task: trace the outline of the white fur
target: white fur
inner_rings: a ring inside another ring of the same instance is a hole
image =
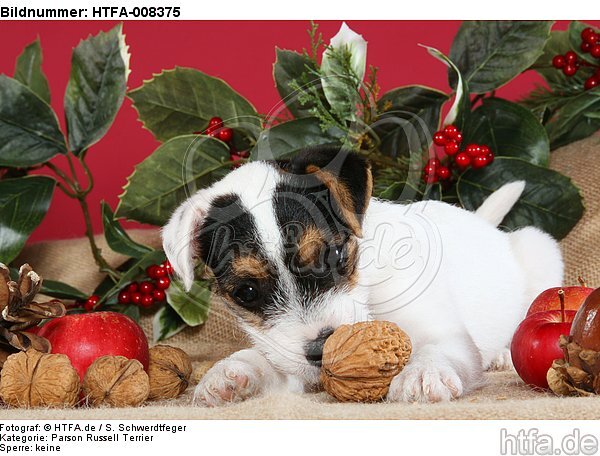
[[[237,353],[215,365],[196,388],[196,403],[211,406],[233,402],[285,387],[295,389],[300,385],[310,388],[318,382],[318,369],[307,362],[304,356],[305,343],[316,337],[321,329],[373,318],[396,322],[410,337],[413,344],[413,354],[409,363],[393,381],[388,396],[388,400],[431,402],[454,399],[482,384],[484,369],[506,365],[506,353],[513,333],[532,299],[542,290],[562,283],[563,266],[559,247],[550,236],[534,228],[525,228],[512,233],[501,232],[492,225],[501,221],[523,191],[524,183],[518,182],[504,187],[492,195],[476,214],[444,203],[430,201],[403,205],[371,199],[363,224],[363,237],[359,241],[359,283],[355,288],[321,296],[309,306],[302,305],[302,298],[293,289],[280,298],[282,311],[266,331],[246,326],[255,348]],[[264,163],[253,163],[239,168],[209,189],[201,191],[190,200],[198,201],[191,207],[204,207],[214,196],[226,193],[237,193],[254,216],[270,258],[281,273],[285,275],[272,204],[272,192],[280,177],[274,168]],[[188,281],[190,268],[177,261],[176,246],[185,251],[189,233],[195,231],[187,224],[178,227],[177,211],[163,232],[165,248],[177,271]],[[188,253],[181,258],[192,258]]]

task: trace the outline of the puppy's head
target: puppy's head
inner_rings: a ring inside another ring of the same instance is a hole
[[[281,371],[300,376],[308,383],[316,383],[324,339],[339,325],[367,319],[368,314],[358,283],[358,240],[362,235],[362,221],[371,195],[372,181],[369,165],[361,156],[336,147],[305,150],[291,160],[279,162],[253,162],[240,167],[212,186],[193,195],[177,209],[163,231],[164,249],[176,272],[189,288],[193,282],[196,264],[202,263],[215,280],[214,292],[221,296],[252,338],[256,347]]]

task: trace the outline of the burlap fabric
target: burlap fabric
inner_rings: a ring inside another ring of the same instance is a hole
[[[146,404],[142,407],[126,409],[23,410],[0,409],[0,418],[73,418],[182,419],[199,418],[272,419],[279,418],[302,419],[318,418],[327,419],[372,419],[395,418],[418,419],[558,419],[600,419],[600,398],[560,398],[527,388],[513,371],[487,373],[488,385],[452,403],[427,405],[403,404],[339,404],[323,393],[298,395],[285,393],[254,399],[244,403],[215,409],[190,408],[192,388],[177,400]],[[600,172],[600,141],[597,136],[573,144],[553,153],[551,166],[571,177],[582,191],[587,209],[584,218],[562,243],[566,266],[565,285],[575,284],[580,273],[591,286],[600,286],[600,254],[599,250],[600,222],[599,180]],[[84,238],[40,243],[27,246],[19,260],[29,262],[43,277],[65,281],[89,293],[102,277],[97,271]],[[231,316],[219,302],[214,302],[208,322],[200,327],[186,329],[167,342],[182,348],[188,352],[196,363],[208,359],[219,359],[248,344]],[[159,246],[159,239],[157,230],[139,230],[131,232],[132,238],[151,246]],[[142,326],[152,341],[151,314],[142,316]],[[105,248],[105,255],[111,263],[117,264],[124,259]]]

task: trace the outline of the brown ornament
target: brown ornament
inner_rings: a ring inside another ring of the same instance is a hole
[[[42,353],[31,349],[26,352],[19,352],[8,356],[4,364],[0,379],[0,396],[5,403],[17,407],[68,407],[73,406],[78,402],[80,387],[79,375],[71,364],[67,355]]]
[[[105,406],[120,407],[137,406],[143,403],[148,397],[150,389],[148,374],[144,370],[142,365],[139,361],[134,359],[130,360],[122,356],[114,356],[106,355],[98,358],[91,364],[86,373],[83,382],[83,391],[88,404],[94,406]]]
[[[178,397],[188,387],[192,370],[192,366],[189,356],[182,350],[178,348],[165,345],[158,345],[150,348],[150,359],[148,373],[150,384],[150,388],[149,399],[170,399]]]
[[[340,326],[326,341],[323,350],[322,366],[320,378],[325,390],[340,401],[371,402],[381,400],[386,396],[392,379],[401,371],[408,361],[412,349],[409,337],[394,323],[383,321],[373,321]]]

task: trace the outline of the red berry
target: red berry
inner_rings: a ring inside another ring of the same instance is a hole
[[[488,159],[488,165],[492,163],[493,163],[495,157],[493,153],[491,151],[486,155]]]
[[[121,291],[118,296],[118,302],[121,304],[126,304],[130,303],[131,299],[131,295],[129,292],[125,291]]]
[[[444,150],[447,155],[451,156],[457,153],[459,149],[459,147],[458,143],[454,140],[450,140],[444,145]]]
[[[471,144],[466,147],[465,152],[471,157],[475,157],[481,154],[481,148],[479,145],[475,144]]]
[[[99,302],[100,298],[98,295],[92,295],[90,296],[89,296],[87,301],[92,302],[95,304],[97,304]]]
[[[559,69],[563,68],[566,64],[566,60],[564,56],[560,55],[557,55],[553,58],[552,63],[553,67]]]
[[[588,27],[583,30],[582,31],[580,35],[582,40],[585,41],[587,41],[590,37],[594,35],[595,33],[594,29],[590,27]]]
[[[233,136],[233,130],[230,128],[224,128],[219,131],[218,137],[221,141],[225,142],[229,142],[232,140]]]
[[[429,165],[428,163],[423,169],[423,174],[427,176],[434,175],[436,171],[436,167],[433,165]]]
[[[600,80],[597,76],[593,76],[585,80],[584,87],[585,90],[590,90],[600,85]]]
[[[436,183],[438,182],[438,178],[436,174],[435,173],[433,174],[424,174],[423,177],[423,181],[427,183]]]
[[[214,138],[218,136],[218,132],[216,130],[208,129],[207,129],[204,134],[207,136],[212,137]]]
[[[142,294],[138,292],[134,292],[130,294],[131,303],[138,305],[141,303],[142,299]]]
[[[600,44],[596,44],[592,46],[590,50],[590,54],[595,58],[600,58]]]
[[[578,61],[578,57],[576,53],[575,52],[571,50],[571,51],[566,52],[565,56],[564,56],[567,63],[568,64],[573,64],[577,62]]]
[[[457,144],[460,144],[463,138],[462,134],[459,132],[458,132],[455,137],[454,140],[455,142],[456,140]]]
[[[152,295],[150,294],[143,294],[141,300],[140,305],[143,307],[151,307],[154,303],[154,299]]]
[[[484,167],[488,165],[489,164],[488,157],[483,155],[479,155],[473,159],[472,164],[471,164],[474,169],[479,169]]]
[[[435,144],[438,146],[444,146],[446,142],[446,139],[444,133],[441,131],[439,131],[434,134],[433,139],[434,144]]]
[[[572,76],[577,72],[577,68],[576,66],[571,64],[567,64],[563,69],[563,73],[567,76]]]
[[[451,174],[449,168],[445,166],[442,166],[437,169],[436,173],[437,177],[441,180],[446,180],[450,178]]]
[[[587,42],[582,42],[580,46],[581,51],[585,53],[589,52],[591,50],[592,46],[593,45]]]
[[[452,125],[448,125],[443,129],[444,134],[447,139],[454,139],[459,132],[456,126]]]
[[[89,312],[93,310],[95,306],[95,303],[91,302],[88,299],[84,304],[84,309]]]
[[[480,155],[488,156],[487,155],[492,152],[491,151],[489,147],[485,145],[480,145]]]
[[[156,274],[157,269],[158,271],[159,266],[157,265],[152,265],[146,268],[146,273],[147,277],[154,279],[158,277]]]
[[[171,283],[169,278],[167,277],[163,277],[158,279],[157,279],[154,284],[157,289],[164,290],[168,288],[169,288],[170,284]]]
[[[231,153],[230,156],[230,160],[236,162],[234,161],[238,161],[242,159],[242,157],[236,153]]]
[[[174,272],[171,263],[167,260],[165,260],[162,264],[162,266],[165,270],[167,275],[173,275]]]
[[[210,118],[208,125],[210,127],[217,128],[223,125],[223,120],[219,117],[215,117],[217,116]]]
[[[471,161],[471,159],[468,153],[464,152],[460,152],[454,157],[454,161],[457,166],[462,169],[466,168],[470,165]]]
[[[167,276],[167,272],[164,266],[159,266],[155,272],[156,276],[155,278],[158,278]]]
[[[427,165],[431,165],[435,167],[439,166],[441,163],[439,159],[435,157],[433,158],[428,159],[427,164]]]
[[[246,150],[245,151],[241,151],[237,152],[238,155],[243,158],[249,158],[250,154],[250,151]]]
[[[155,302],[162,302],[166,299],[166,295],[164,291],[162,290],[155,289],[152,293],[152,296]]]
[[[137,282],[132,282],[126,289],[127,291],[131,293],[139,291],[138,290],[138,286]]]
[[[139,291],[143,294],[149,294],[154,290],[154,286],[152,282],[148,281],[146,281],[141,283],[140,282]]]

